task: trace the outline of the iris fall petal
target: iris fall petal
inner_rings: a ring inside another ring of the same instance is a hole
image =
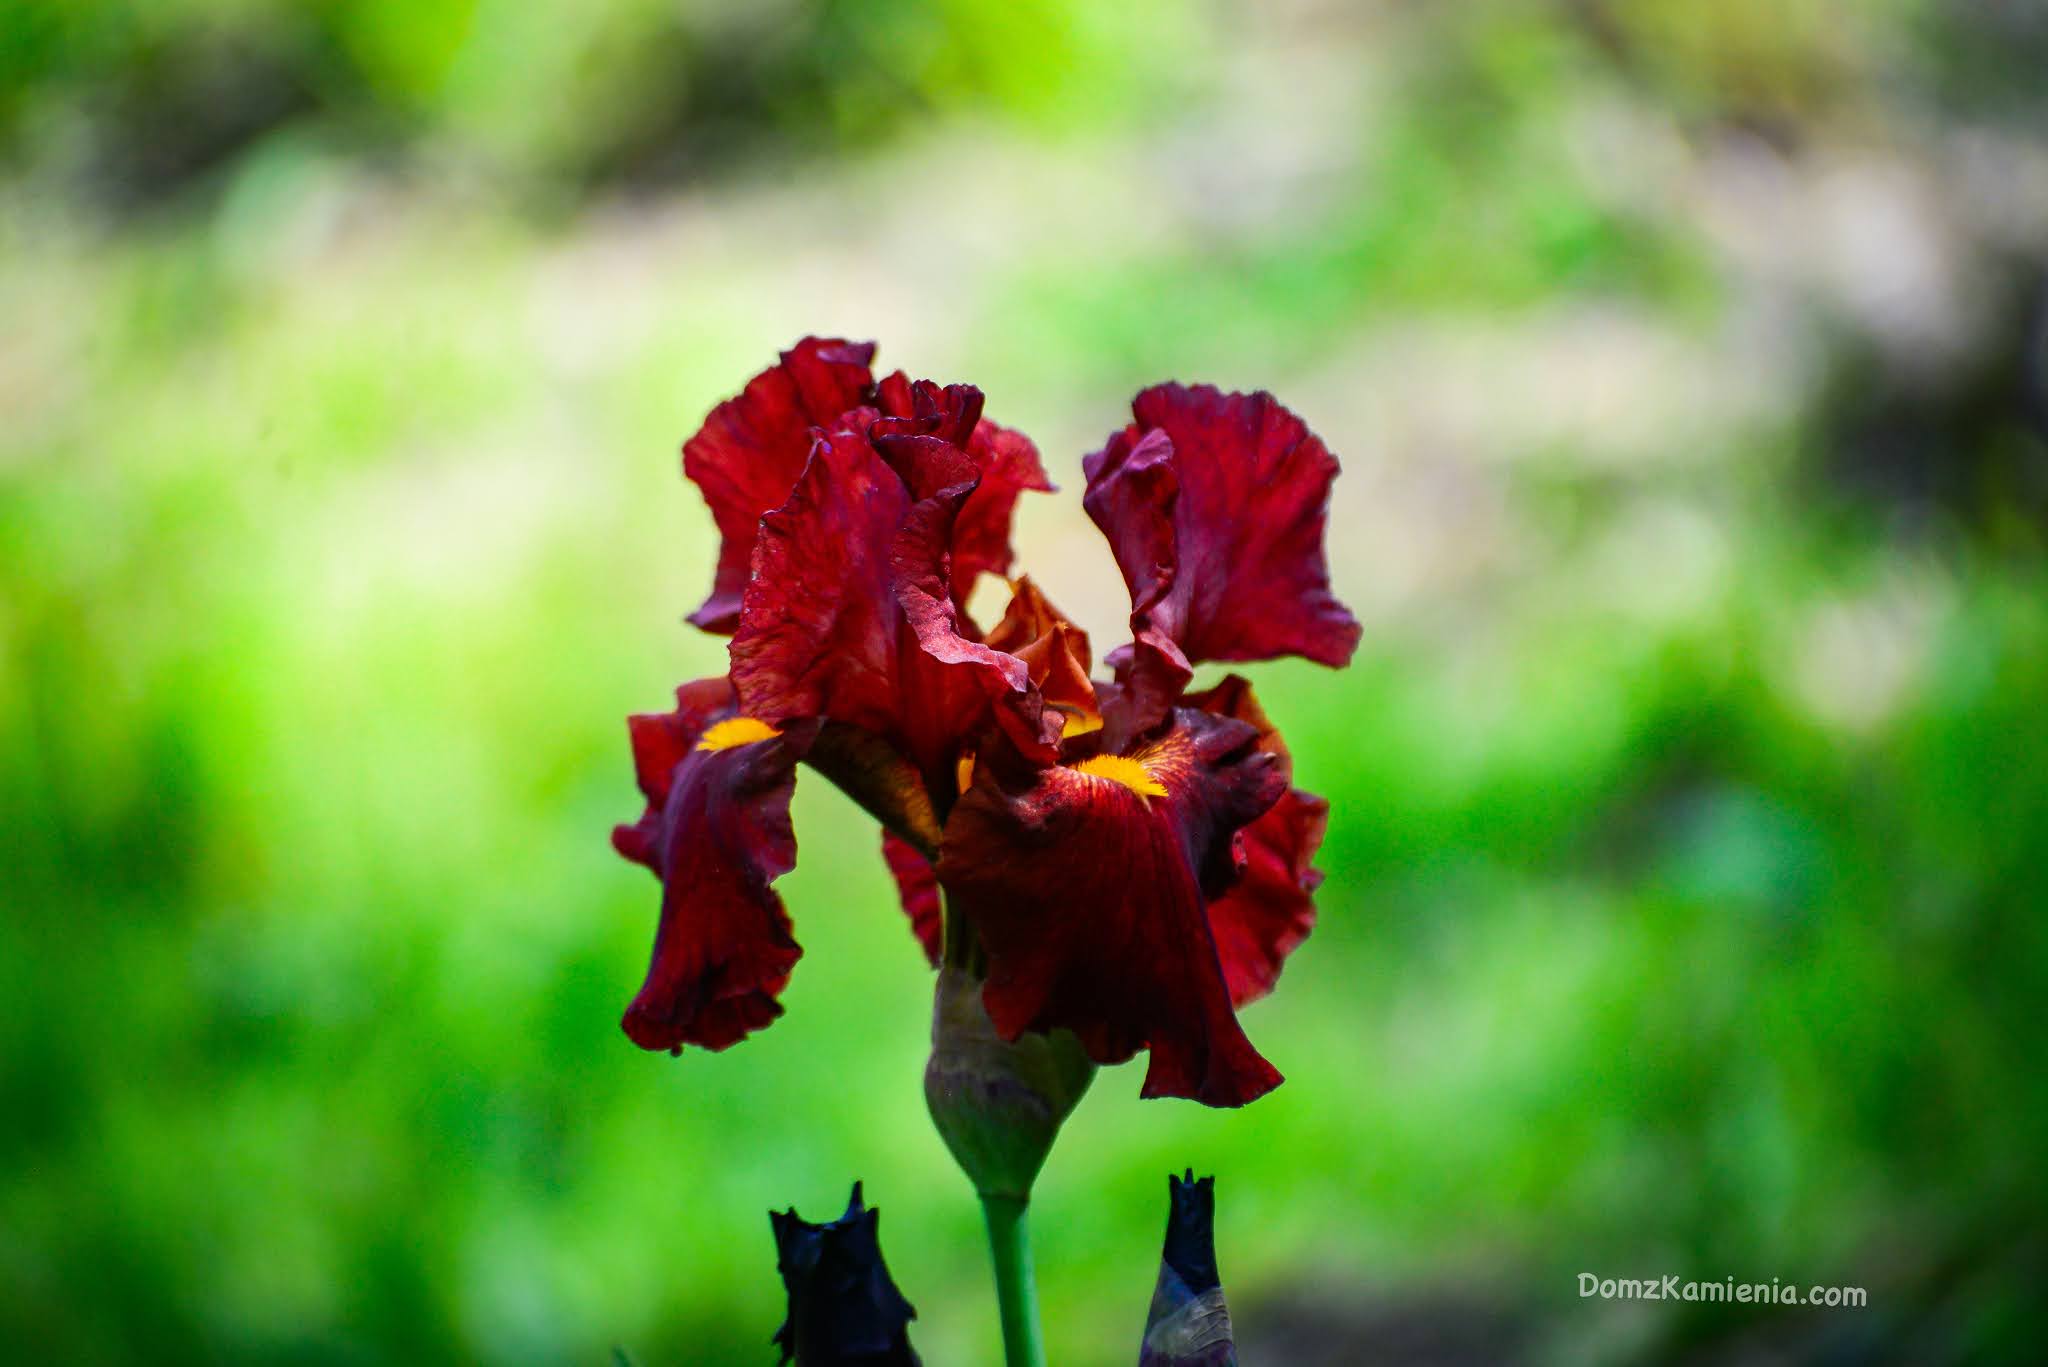
[[[714,735],[715,726],[734,717],[730,687],[722,678],[681,687],[675,712],[632,717],[628,723],[647,810],[638,823],[614,830],[615,848],[654,871],[664,888],[650,971],[622,1021],[626,1033],[645,1049],[678,1050],[685,1044],[721,1050],[769,1023],[782,1012],[777,1000],[800,954],[786,910],[771,884],[794,864],[796,849],[788,811],[804,731],[777,732],[761,726],[762,737],[724,745]]]
[[[1115,1063],[1150,1049],[1144,1096],[1183,1095],[1217,1106],[1243,1105],[1278,1084],[1281,1075],[1250,1045],[1237,1021],[1207,915],[1206,897],[1227,887],[1235,873],[1231,837],[1281,798],[1287,781],[1275,757],[1257,749],[1257,732],[1246,723],[1200,711],[1181,711],[1166,735],[1135,752],[1092,767],[984,763],[946,825],[937,872],[950,900],[974,925],[989,961],[984,1001],[997,1030],[1010,1039],[1027,1030],[1071,1029],[1097,1063]]]

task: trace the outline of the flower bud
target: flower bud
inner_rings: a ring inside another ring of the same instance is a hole
[[[1214,1212],[1213,1176],[1196,1180],[1190,1168],[1182,1178],[1169,1175],[1170,1207],[1160,1269],[1141,1347],[1139,1367],[1235,1367],[1237,1362],[1228,1310],[1216,1265],[1213,1230]]]
[[[781,1364],[794,1359],[798,1367],[918,1367],[919,1359],[907,1340],[907,1324],[916,1313],[894,1285],[878,1247],[878,1212],[864,1206],[861,1185],[856,1181],[844,1216],[822,1225],[805,1222],[793,1210],[770,1213],[778,1254],[778,1265],[788,1296],[787,1319],[771,1340],[781,1348]]]
[[[1025,1201],[1061,1126],[1089,1085],[1095,1069],[1071,1032],[1025,1033],[1013,1042],[1001,1039],[982,1004],[981,981],[963,969],[949,964],[940,970],[934,1008],[933,1047],[925,1077],[926,1099],[937,1130],[980,1195]]]

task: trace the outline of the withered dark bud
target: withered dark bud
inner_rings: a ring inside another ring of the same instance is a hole
[[[935,1126],[980,1195],[1024,1202],[1062,1124],[1088,1087],[1095,1070],[1071,1032],[1029,1033],[1007,1042],[996,1031],[984,1007],[980,980],[959,967],[941,967],[935,1002],[932,1051],[925,1075],[926,1098]]]
[[[1182,1178],[1169,1175],[1170,1209],[1159,1272],[1141,1348],[1139,1367],[1233,1367],[1237,1364],[1228,1310],[1216,1265],[1214,1245],[1214,1177],[1195,1179],[1191,1168]]]
[[[908,1342],[907,1325],[916,1312],[893,1284],[878,1245],[878,1211],[864,1206],[861,1183],[855,1182],[845,1214],[827,1224],[810,1224],[791,1210],[769,1213],[778,1250],[778,1267],[788,1294],[788,1316],[771,1341],[781,1348],[780,1363],[796,1362],[799,1367],[918,1367],[919,1358]]]

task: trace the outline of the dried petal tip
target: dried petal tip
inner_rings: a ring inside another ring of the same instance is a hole
[[[788,1316],[771,1341],[781,1348],[780,1363],[796,1362],[799,1367],[918,1367],[920,1360],[907,1341],[907,1324],[916,1314],[894,1285],[883,1260],[878,1241],[878,1212],[864,1206],[860,1182],[855,1182],[845,1215],[822,1226],[805,1222],[793,1210],[769,1213],[778,1251],[778,1265],[788,1296]]]
[[[1236,1359],[1228,1311],[1217,1270],[1213,1238],[1214,1206],[1213,1177],[1195,1178],[1191,1168],[1181,1178],[1169,1175],[1170,1209],[1159,1274],[1142,1343],[1139,1367],[1235,1367]]]

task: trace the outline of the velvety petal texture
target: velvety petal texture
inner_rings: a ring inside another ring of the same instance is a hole
[[[684,473],[701,489],[722,538],[712,593],[689,619],[706,630],[729,634],[736,625],[750,570],[759,518],[784,502],[811,454],[813,427],[831,425],[842,413],[862,403],[870,387],[873,344],[807,337],[783,354],[778,364],[755,376],[739,395],[717,406],[683,448]]]
[[[913,932],[930,963],[937,967],[943,951],[943,919],[939,885],[931,862],[910,844],[885,831],[882,842],[884,859],[898,890],[900,900]]]
[[[1333,666],[1349,661],[1361,628],[1332,593],[1324,547],[1329,492],[1339,464],[1301,420],[1266,393],[1227,393],[1211,387],[1164,384],[1142,391],[1133,402],[1134,421],[1084,462],[1088,485],[1083,505],[1107,537],[1131,592],[1133,643],[1110,660],[1125,671],[1142,714],[1157,717],[1163,699],[1186,685],[1189,664],[1204,661],[1252,661],[1295,655]]]
[[[1016,744],[1051,760],[1044,733],[1058,734],[1058,721],[1046,722],[1022,661],[984,644],[954,589],[962,559],[958,543],[961,514],[985,478],[968,450],[981,427],[981,394],[970,386],[939,386],[892,377],[880,387],[884,410],[858,409],[841,416],[839,430],[819,434],[809,461],[784,504],[761,519],[753,567],[731,649],[734,679],[745,714],[773,721],[816,716],[885,737],[916,768],[936,804],[951,804],[958,754],[988,724],[1003,726]]]
[[[728,681],[714,678],[682,686],[675,711],[629,718],[635,763],[647,807],[639,822],[614,830],[614,845],[622,854],[654,870],[664,889],[649,976],[623,1018],[625,1032],[643,1048],[678,1051],[686,1044],[721,1050],[771,1022],[782,1011],[777,999],[801,953],[773,881],[794,866],[796,848],[788,812],[803,735],[737,725]]]
[[[1316,915],[1313,895],[1323,878],[1312,862],[1327,825],[1328,804],[1322,798],[1290,787],[1269,810],[1245,827],[1238,836],[1238,874],[1226,891],[1209,903],[1210,922],[1234,1005],[1241,1007],[1271,992],[1285,959],[1313,930]],[[1186,705],[1241,721],[1256,729],[1258,749],[1273,756],[1291,781],[1292,760],[1277,730],[1257,702],[1248,681],[1231,674],[1213,688],[1186,697]]]
[[[1320,797],[1290,788],[1268,812],[1246,827],[1239,837],[1243,860],[1238,878],[1224,894],[1210,903],[1210,923],[1234,1006],[1241,1007],[1269,994],[1277,983],[1285,959],[1309,936],[1317,920],[1313,895],[1323,876],[1311,863],[1327,825],[1328,803]]]
[[[1253,726],[1209,713],[1183,709],[1165,734],[1127,756],[1099,757],[1042,769],[1012,762],[984,762],[947,822],[937,874],[953,904],[975,927],[989,962],[984,1002],[997,1030],[1009,1039],[1027,1030],[1071,1029],[1096,1062],[1115,1063],[1150,1048],[1144,1096],[1181,1095],[1219,1106],[1240,1106],[1278,1085],[1280,1075],[1250,1044],[1236,1020],[1205,903],[1235,877],[1234,834],[1277,802],[1288,786],[1277,757],[1259,750]]]
[[[963,603],[981,573],[1008,574],[1014,559],[1010,538],[1015,508],[1024,491],[1053,492],[1055,487],[1045,474],[1036,446],[1024,434],[983,419],[974,428],[967,451],[980,474],[980,481],[960,511],[951,554],[955,594]]]
[[[1171,624],[1154,618],[1178,580],[1178,540],[1173,515],[1179,499],[1179,475],[1170,438],[1157,431],[1135,435],[1122,433],[1084,463],[1089,478],[1083,506],[1108,539],[1130,590],[1132,641],[1110,657],[1126,687],[1110,717],[1120,744],[1125,732],[1149,729],[1165,717],[1193,676],[1191,664],[1171,634]]]
[[[862,433],[844,429],[820,436],[801,475],[781,506],[760,519],[754,568],[730,650],[733,678],[743,712],[774,724],[798,717],[818,717],[887,733],[903,703],[897,673],[901,621],[888,552],[912,505],[903,483]]]
[[[953,592],[948,571],[948,551],[961,507],[977,487],[975,472],[962,461],[962,478],[924,498],[911,512],[891,551],[899,604],[923,659],[906,660],[902,673],[905,683],[917,690],[919,710],[904,717],[906,728],[935,725],[946,740],[935,749],[942,755],[989,722],[1005,731],[1011,743],[1044,764],[1053,761],[1061,726],[1057,716],[1046,718],[1039,693],[1031,687],[1028,665],[1019,657],[984,643]]]

